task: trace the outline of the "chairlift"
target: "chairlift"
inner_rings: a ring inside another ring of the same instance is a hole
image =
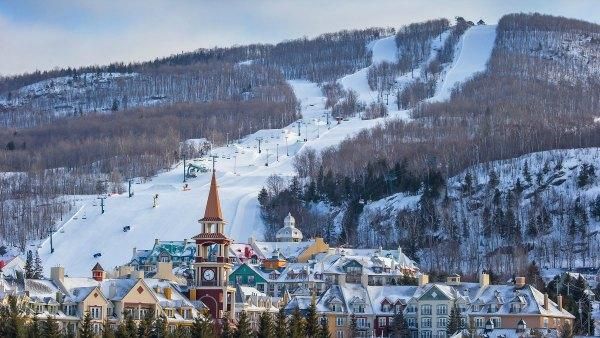
[[[94,258],[98,258],[102,256],[103,255],[99,252],[94,254],[93,255]]]
[[[123,228],[123,232],[127,232],[131,230],[131,226],[124,226]]]
[[[65,231],[62,227],[60,230],[60,233],[64,233]]]
[[[361,198],[360,200],[359,198],[359,204],[364,205],[365,204],[365,200]]]

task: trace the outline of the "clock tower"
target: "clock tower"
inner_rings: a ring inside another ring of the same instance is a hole
[[[214,168],[211,181],[204,217],[198,221],[202,232],[194,237],[196,245],[196,255],[194,265],[194,285],[190,287],[190,298],[202,301],[208,308],[213,318],[223,318],[226,312],[233,319],[235,308],[235,288],[227,284],[233,266],[229,260],[229,248],[232,241],[225,235],[224,227],[226,223],[223,218],[217,187],[216,178]]]

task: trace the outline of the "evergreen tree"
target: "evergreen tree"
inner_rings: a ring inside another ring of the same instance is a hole
[[[331,338],[331,335],[329,331],[328,322],[326,318],[323,318],[320,323],[319,338]]]
[[[319,330],[319,320],[318,315],[316,309],[316,302],[314,296],[308,309],[308,312],[305,318],[306,320],[306,325],[305,329],[307,337],[317,337]]]
[[[25,278],[29,279],[34,278],[34,264],[33,255],[31,250],[28,250],[24,267],[25,273]]]
[[[357,337],[358,335],[358,329],[356,316],[353,312],[350,319],[350,336],[353,337]]]
[[[456,303],[454,303],[451,310],[446,330],[448,335],[450,336],[454,334],[458,331],[462,329],[460,311]]]
[[[103,323],[101,338],[115,338],[115,333],[113,329],[111,327],[108,321],[108,320]]]
[[[36,250],[33,268],[33,278],[35,279],[39,279],[43,278],[43,267],[41,259],[37,250]]]
[[[494,169],[490,170],[489,175],[488,173],[489,179],[488,183],[490,190],[493,189],[494,189],[498,186],[499,182],[499,179],[497,174]]]
[[[279,311],[277,315],[275,329],[275,333],[276,337],[285,337],[287,333],[287,328],[286,317],[284,312],[284,308],[282,306]]]
[[[84,316],[83,322],[80,326],[79,331],[79,337],[82,338],[92,338],[94,337],[94,333],[92,329],[91,320],[91,315],[89,311],[87,311]]]
[[[235,338],[249,338],[253,336],[253,332],[250,326],[249,322],[248,317],[245,311],[242,311],[239,316],[239,318],[236,329],[234,335]]]
[[[397,311],[394,316],[393,321],[391,324],[392,337],[397,338],[408,338],[410,335],[410,331],[407,323],[404,317],[403,312],[404,311]]]
[[[579,188],[582,188],[589,184],[590,179],[590,175],[589,166],[587,163],[583,163],[579,171],[579,173],[577,177],[577,184]]]
[[[302,316],[298,309],[296,308],[293,313],[289,321],[288,326],[288,337],[293,338],[302,338],[306,336],[304,328],[304,325]]]
[[[60,329],[58,323],[53,316],[48,316],[46,320],[43,323],[42,332],[42,336],[45,338],[60,338],[61,334]]]
[[[39,320],[36,313],[34,316],[29,324],[27,328],[27,337],[30,338],[37,338],[41,336],[41,332]],[[3,335],[1,334],[0,334],[1,337]]]
[[[596,196],[595,200],[591,203],[590,208],[590,212],[592,216],[597,221],[599,221],[600,219],[600,194]]]
[[[258,197],[259,205],[260,203],[261,207],[266,207],[268,203],[268,197],[269,199],[268,193],[265,187],[263,187],[260,191]]]
[[[22,337],[24,330],[24,325],[25,321],[23,314],[25,310],[23,306],[19,303],[17,297],[13,295],[9,295],[7,301],[7,305],[1,306],[0,304],[0,337]]]
[[[163,316],[159,316],[159,317],[155,319],[153,325],[152,323],[152,328],[150,337],[153,338],[163,338],[167,336],[167,322],[165,317]]]
[[[221,338],[234,338],[234,333],[236,332],[233,332],[230,326],[230,325],[227,313],[222,320],[221,334]]]
[[[119,101],[116,99],[114,99],[112,104],[111,111],[115,112],[118,111],[119,107]]]
[[[529,169],[528,163],[529,162],[525,161],[523,169],[523,176],[526,182],[530,184],[531,184],[532,180],[531,175]]]
[[[152,312],[151,311],[147,311],[144,316],[144,317],[139,323],[137,329],[137,333],[138,337],[143,338],[149,337],[151,333],[153,325],[154,320],[154,316]]]
[[[271,316],[267,311],[265,311],[261,313],[259,320],[259,326],[257,334],[257,338],[274,338],[275,336],[274,329],[272,321]]]
[[[191,338],[201,338],[212,337],[214,336],[213,323],[209,319],[198,316],[195,320],[191,328]]]

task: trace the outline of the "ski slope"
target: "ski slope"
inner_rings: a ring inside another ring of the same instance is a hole
[[[183,163],[179,163],[169,170],[158,175],[148,182],[135,182],[133,198],[128,198],[126,194],[108,196],[105,201],[105,213],[101,215],[99,201],[95,196],[83,196],[78,212],[63,223],[53,235],[52,240],[55,251],[50,254],[50,239],[45,240],[38,249],[47,274],[52,266],[64,266],[67,274],[74,276],[87,275],[97,261],[107,269],[129,262],[133,248],[151,248],[155,239],[168,240],[190,239],[200,231],[197,220],[203,216],[210,180],[210,173],[199,174],[197,178],[188,179],[188,189],[183,189]],[[215,164],[223,213],[228,223],[226,227],[229,236],[238,242],[245,242],[252,236],[262,239],[264,226],[261,219],[257,195],[268,177],[273,174],[289,177],[293,175],[293,157],[307,147],[319,150],[336,145],[365,128],[371,128],[383,122],[385,118],[366,120],[352,118],[339,124],[334,121],[327,125],[327,112],[324,108],[325,100],[317,84],[301,80],[288,81],[301,102],[302,122],[299,136],[297,122],[281,129],[261,130],[227,146],[213,149],[212,154],[217,157]],[[386,37],[370,44],[375,62],[392,61],[397,57],[393,37]],[[370,91],[366,79],[367,67],[342,79],[344,84],[360,90],[361,96]],[[478,47],[471,43],[464,43],[460,53],[475,53]],[[191,161],[211,169],[212,162],[208,157]],[[408,118],[408,111],[399,111],[389,114],[394,117]],[[158,206],[153,208],[153,197],[158,193]],[[258,148],[258,138],[262,139],[260,154]],[[130,226],[131,230],[127,232],[122,231],[124,226]],[[454,67],[472,69],[457,63]],[[97,259],[92,256],[97,253],[102,254]]]
[[[429,101],[444,101],[450,99],[452,89],[459,84],[468,80],[478,73],[486,70],[487,63],[491,56],[494,45],[496,34],[496,25],[479,25],[469,28],[463,35],[458,44],[453,63],[445,75],[442,82],[438,86],[436,93]]]

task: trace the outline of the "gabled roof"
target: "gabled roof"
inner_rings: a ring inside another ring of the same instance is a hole
[[[92,267],[92,271],[104,271],[104,270],[101,265],[97,262],[93,268]]]
[[[222,214],[220,201],[218,193],[215,171],[213,171],[208,197],[205,210],[204,216],[200,221],[223,221],[223,216]]]

